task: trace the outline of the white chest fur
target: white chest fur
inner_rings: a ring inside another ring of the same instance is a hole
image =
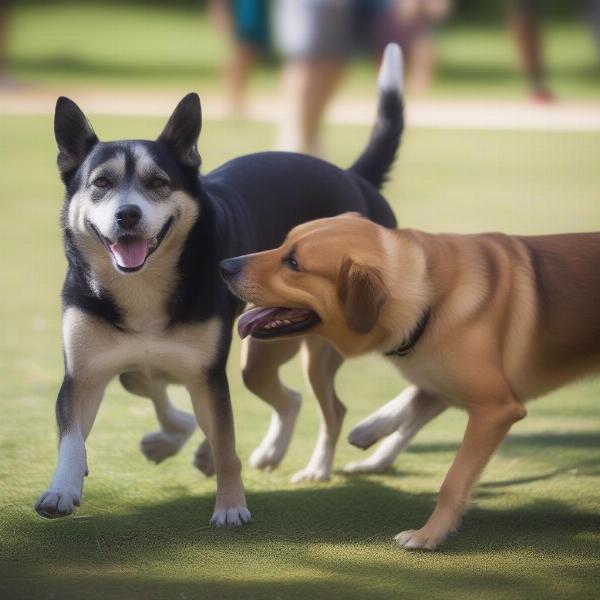
[[[192,325],[180,325],[160,332],[153,328],[132,333],[121,331],[76,308],[67,308],[63,318],[63,340],[68,373],[73,376],[109,379],[121,373],[130,371],[143,372],[149,375],[160,375],[188,386],[206,369],[212,365],[217,352],[222,323],[216,318]]]

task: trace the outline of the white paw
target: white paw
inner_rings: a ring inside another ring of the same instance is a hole
[[[140,444],[140,449],[147,459],[158,464],[167,458],[178,453],[182,447],[192,435],[196,426],[196,421],[193,416],[183,412],[178,412],[176,416],[177,420],[176,428],[166,431],[163,430],[150,433],[143,437]]]
[[[275,444],[270,444],[263,446],[262,444],[254,450],[251,455],[249,461],[250,466],[255,469],[268,470],[275,469],[280,463],[285,453],[286,448],[277,447]]]
[[[238,527],[251,521],[251,512],[244,506],[239,507],[234,507],[226,509],[215,509],[210,521],[211,525],[218,527]]]
[[[252,453],[249,460],[249,464],[253,468],[265,470],[271,470],[276,468],[280,463],[284,457],[290,442],[294,427],[302,402],[302,396],[297,392],[289,392],[290,405],[285,413],[273,413],[268,431],[260,444]]]
[[[167,458],[176,454],[187,440],[189,435],[169,433],[162,431],[146,434],[140,444],[140,449],[147,459],[158,464]]]
[[[313,468],[308,467],[304,469],[299,471],[292,476],[291,481],[292,483],[315,482],[320,482],[329,480],[330,476],[330,469],[324,468],[325,467]]]
[[[194,466],[207,476],[211,476],[214,475],[215,471],[211,448],[207,440],[204,440],[199,446],[195,454],[194,461]]]
[[[367,449],[381,439],[389,434],[389,425],[379,418],[369,418],[352,429],[348,436],[348,441],[353,445],[363,449]]]
[[[395,536],[394,540],[402,547],[408,550],[422,550],[431,551],[435,550],[441,541],[438,536],[427,533],[424,528],[419,530],[409,530],[402,532]]]
[[[364,459],[366,460],[351,462],[344,466],[343,472],[347,474],[376,473],[382,473],[386,471],[390,468],[391,464],[389,461],[372,461],[369,459]]]
[[[59,491],[48,490],[40,496],[35,505],[36,512],[41,516],[49,519],[54,518],[64,517],[73,513],[80,504],[80,493],[72,490],[57,490]]]

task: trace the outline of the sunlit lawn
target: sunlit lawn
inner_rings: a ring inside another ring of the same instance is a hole
[[[318,418],[316,403],[308,392],[289,454],[277,472],[243,471],[254,522],[241,530],[223,531],[208,528],[216,484],[190,466],[199,433],[180,455],[158,466],[147,463],[137,447],[143,434],[157,427],[150,403],[111,386],[88,444],[90,472],[78,518],[47,522],[34,515],[31,504],[48,483],[55,461],[54,401],[61,372],[59,291],[64,268],[58,224],[61,190],[55,170],[50,117],[0,119],[1,214],[0,220],[2,345],[0,351],[0,597],[5,598],[376,598],[380,597],[435,598],[595,597],[600,585],[600,386],[590,383],[567,389],[531,405],[528,419],[518,424],[484,476],[460,534],[434,554],[408,554],[391,544],[394,533],[421,524],[434,506],[435,493],[459,443],[465,419],[459,411],[450,411],[425,429],[386,476],[347,478],[338,471],[345,463],[363,455],[344,441],[350,427],[401,389],[404,384],[377,356],[348,363],[338,377],[339,394],[350,407],[336,460],[336,473],[329,484],[293,486],[288,478],[306,463],[316,437]],[[410,130],[387,193],[402,224],[433,230],[471,231],[494,229],[523,233],[600,229],[598,186],[600,140],[597,135]],[[262,125],[207,122],[199,145],[208,169],[237,154],[271,146],[275,131]],[[236,343],[230,364],[239,451],[244,463],[268,425],[269,411],[241,386]],[[100,137],[152,137],[161,129],[161,120],[94,118]],[[367,136],[366,128],[331,128],[326,138],[332,159],[347,166]],[[285,379],[304,390],[297,362],[285,369]],[[177,390],[178,403],[188,406],[184,393]]]

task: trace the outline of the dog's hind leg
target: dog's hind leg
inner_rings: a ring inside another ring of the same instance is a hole
[[[120,375],[120,380],[125,389],[134,394],[152,399],[158,420],[162,430],[149,433],[142,438],[140,448],[144,455],[150,460],[158,464],[167,458],[176,454],[191,436],[196,428],[196,420],[193,415],[177,409],[171,402],[167,394],[167,382],[161,379],[150,377],[142,373],[136,372],[128,372]]]
[[[409,443],[413,438],[427,423],[440,414],[447,408],[447,404],[440,398],[431,394],[425,394],[416,388],[411,386],[405,390],[398,396],[364,421],[350,432],[350,442],[361,447],[366,447],[386,435],[372,455],[363,460],[350,463],[344,467],[344,473],[374,473],[386,471],[392,465],[399,454]],[[388,435],[389,428],[397,424],[397,430]]]
[[[329,479],[332,469],[336,443],[341,429],[346,409],[337,396],[334,387],[334,378],[344,359],[331,344],[322,338],[312,337],[305,338],[302,356],[305,375],[311,388],[319,403],[321,411],[321,420],[318,438],[312,455],[306,467],[292,477],[292,482],[315,481],[321,481]]]
[[[242,344],[242,376],[245,384],[248,389],[271,406],[273,411],[269,428],[261,443],[252,453],[249,462],[252,467],[260,469],[272,469],[277,467],[283,458],[288,448],[302,400],[301,394],[285,386],[281,381],[279,375],[279,368],[296,355],[300,347],[301,338],[264,342],[248,337]]]

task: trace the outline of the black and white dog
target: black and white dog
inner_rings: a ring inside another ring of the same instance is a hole
[[[345,171],[318,159],[299,154],[266,152],[237,158],[205,176],[199,175],[200,158],[197,147],[201,126],[200,98],[193,93],[181,100],[157,141],[100,142],[79,107],[66,97],[58,99],[55,116],[55,134],[59,149],[58,166],[67,191],[62,220],[68,269],[63,289],[63,340],[65,372],[56,407],[59,435],[58,464],[49,489],[37,500],[36,511],[44,517],[69,516],[80,503],[84,478],[88,472],[85,445],[107,385],[117,374],[128,391],[151,398],[162,429],[142,439],[142,451],[155,463],[177,452],[194,431],[196,419],[172,406],[165,391],[169,383],[183,384],[190,393],[196,417],[207,437],[196,455],[196,465],[207,474],[217,473],[217,494],[213,525],[237,526],[249,519],[234,438],[234,428],[225,368],[231,341],[232,323],[243,307],[228,291],[218,274],[221,259],[278,246],[292,227],[306,221],[356,210],[384,226],[395,227],[394,215],[377,190],[394,159],[403,128],[401,56],[398,46],[387,47],[379,76],[380,96],[377,121],[368,147],[352,167]],[[255,467],[276,467],[286,451],[299,405],[299,398],[279,382],[278,368],[298,350],[297,338],[266,343],[253,340],[245,350],[244,378],[248,386],[275,408],[269,432],[250,460]],[[296,479],[322,479],[328,477],[344,407],[332,404],[333,376],[343,359],[325,341],[308,342],[308,376],[323,407],[334,406],[335,415],[325,414],[319,443],[308,467]],[[287,321],[282,327],[299,327],[297,322]]]

